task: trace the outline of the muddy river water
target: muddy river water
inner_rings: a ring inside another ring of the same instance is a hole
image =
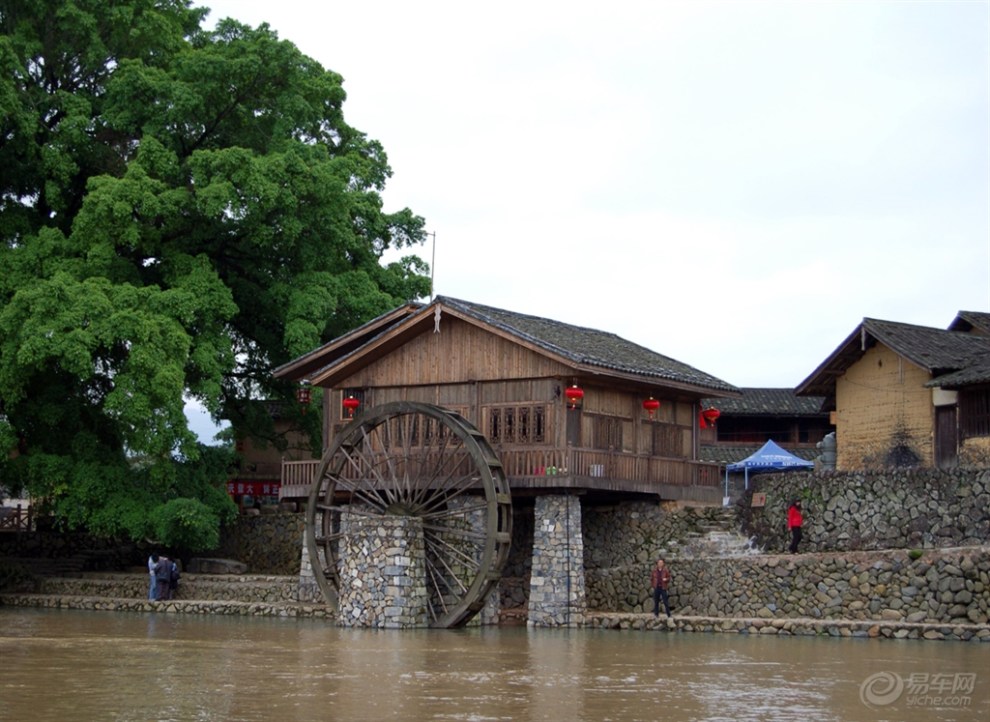
[[[0,720],[245,720],[681,720],[836,720],[990,720],[990,643],[976,643],[620,631],[493,628],[452,631],[371,631],[342,629],[321,621],[0,608]]]

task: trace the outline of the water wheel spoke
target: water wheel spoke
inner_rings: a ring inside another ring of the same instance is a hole
[[[430,589],[428,589],[428,601],[427,608],[432,619],[435,623],[442,615],[437,613],[436,604],[440,605],[443,616],[449,613],[444,595],[440,589],[441,579],[442,575],[433,563],[427,560],[427,572]]]
[[[420,509],[420,514],[424,519],[439,520],[455,518],[470,518],[470,514],[478,512],[482,512],[486,511],[488,506],[485,500],[481,502],[467,506],[452,508],[440,508],[434,511],[423,508]]]
[[[448,467],[454,468],[464,463],[463,458],[459,458],[454,462],[444,461],[443,457],[432,455],[422,459],[419,468],[419,472],[411,500],[416,507],[425,503],[430,498],[442,492],[447,485],[452,472]]]
[[[324,532],[323,534],[317,534],[316,538],[317,542],[324,546],[337,543],[340,539],[344,538],[344,534],[340,532],[334,532],[328,533]]]
[[[384,509],[396,501],[391,486],[382,475],[375,464],[368,460],[367,454],[363,453],[355,455],[344,450],[343,455],[346,465],[354,474],[354,478],[340,474],[336,477],[336,482],[356,494],[361,494],[367,498],[367,493],[372,495],[379,500],[370,502]]]
[[[451,467],[462,462],[470,456],[462,440],[451,434],[441,434],[434,437],[430,446],[424,446],[422,450],[423,459],[428,461],[433,470],[432,477],[434,479],[449,475]]]
[[[473,571],[477,571],[480,567],[476,557],[467,553],[462,549],[457,547],[434,535],[426,535],[425,540],[428,551],[433,551],[437,558],[445,563],[447,559],[460,562]]]
[[[424,531],[431,532],[433,536],[456,537],[461,540],[472,542],[483,542],[488,536],[485,532],[472,529],[459,528],[442,525],[430,524],[423,523],[423,527]]]
[[[477,471],[469,453],[462,445],[458,445],[456,449],[450,450],[444,449],[436,453],[433,458],[433,472],[431,476],[431,482],[440,482],[439,484],[431,483],[429,487],[441,491],[447,488],[460,477],[476,475]]]
[[[480,480],[477,475],[466,475],[457,479],[448,481],[443,487],[436,490],[434,494],[424,504],[422,508],[424,513],[430,513],[432,510],[465,493],[476,491]]]
[[[427,558],[427,564],[435,570],[433,577],[434,581],[434,589],[437,593],[438,597],[443,601],[444,597],[443,590],[440,589],[441,583],[449,592],[461,594],[466,592],[467,588],[461,581],[457,574],[449,566],[444,559],[439,558],[434,561]],[[442,604],[446,609],[446,603]]]

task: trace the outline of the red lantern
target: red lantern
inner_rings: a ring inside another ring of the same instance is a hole
[[[302,381],[296,391],[296,397],[297,401],[302,407],[302,413],[305,413],[307,408],[311,401],[311,393],[309,381]]]
[[[649,418],[652,420],[654,417],[655,412],[659,409],[660,405],[660,401],[655,399],[651,396],[643,401],[642,405],[644,409],[648,412]]]
[[[350,395],[343,399],[342,404],[347,413],[348,418],[353,417],[354,412],[360,405],[360,400],[351,395]]]
[[[574,384],[565,390],[565,394],[568,404],[568,408],[573,409],[577,409],[584,395],[584,391],[575,384]]]
[[[708,426],[714,426],[717,420],[720,416],[720,411],[714,407],[710,407],[702,412],[702,416],[704,420]]]

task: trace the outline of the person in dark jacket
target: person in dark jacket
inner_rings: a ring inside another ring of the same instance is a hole
[[[654,616],[659,616],[659,604],[662,599],[665,612],[667,617],[671,618],[671,613],[668,596],[668,589],[671,579],[671,571],[666,567],[664,558],[659,558],[651,573],[651,587],[653,595],[653,612]]]
[[[791,541],[789,549],[791,554],[797,553],[798,546],[802,538],[802,529],[803,521],[802,506],[800,500],[795,499],[789,508],[787,514],[787,524],[791,534]]]
[[[155,566],[155,577],[157,585],[157,593],[156,597],[159,601],[169,599],[169,587],[170,583],[172,562],[166,556],[160,556],[158,561]]]

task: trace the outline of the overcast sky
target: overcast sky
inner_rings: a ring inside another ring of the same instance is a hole
[[[386,211],[408,207],[425,218],[435,241],[435,293],[612,332],[739,386],[795,386],[807,377],[865,317],[946,328],[959,310],[990,310],[990,1],[928,2],[632,2],[498,2],[250,0],[202,0],[212,10],[206,25],[229,16],[254,27],[263,22],[345,80],[347,122],[383,144],[394,173],[384,194]],[[434,249],[430,244],[415,251],[430,263]]]

